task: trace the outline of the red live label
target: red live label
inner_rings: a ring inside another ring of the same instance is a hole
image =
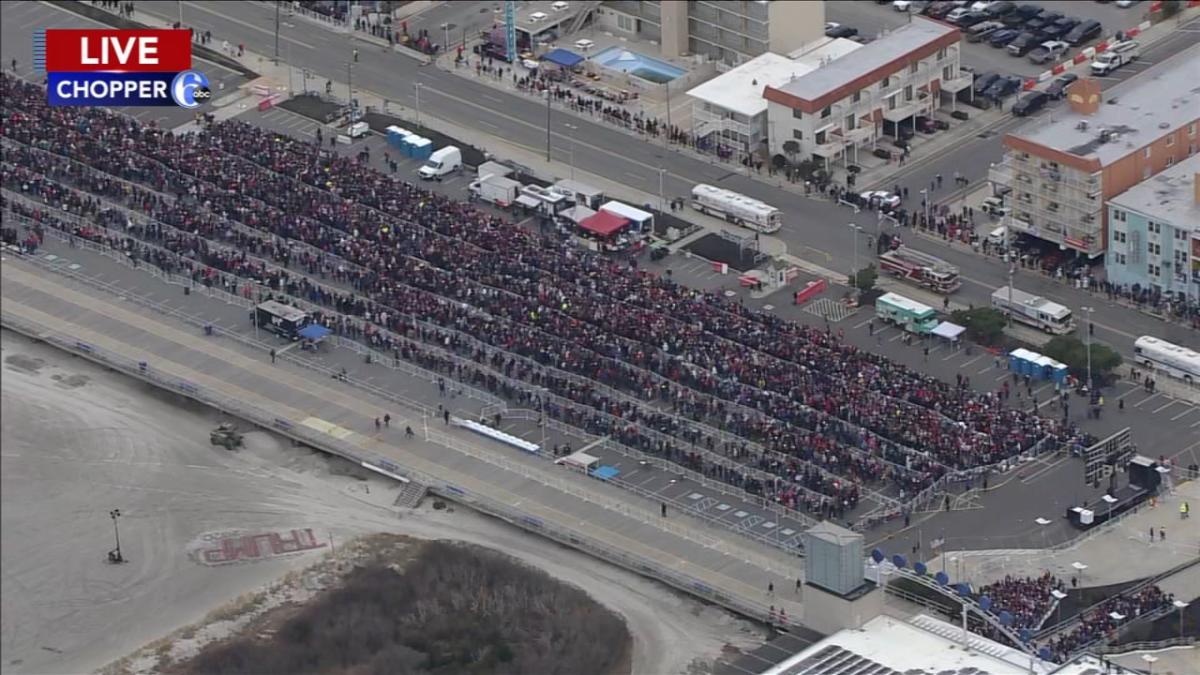
[[[103,71],[136,72],[177,72],[191,69],[191,31],[182,30],[46,29],[45,34],[46,71],[51,72],[80,72]]]

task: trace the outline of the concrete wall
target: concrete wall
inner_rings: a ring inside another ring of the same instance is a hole
[[[881,588],[874,588],[855,600],[848,600],[806,583],[804,587],[804,625],[820,633],[832,634],[844,629],[858,630],[867,622],[883,613],[884,605],[884,594]]]
[[[825,3],[782,0],[776,0],[770,3],[769,36],[769,51],[785,55],[801,48],[806,44],[824,37],[825,13]]]

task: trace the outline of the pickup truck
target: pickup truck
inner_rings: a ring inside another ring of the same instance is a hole
[[[1134,41],[1127,41],[1116,45],[1095,57],[1091,64],[1091,71],[1093,75],[1107,75],[1119,67],[1135,60],[1140,56],[1140,44]]]

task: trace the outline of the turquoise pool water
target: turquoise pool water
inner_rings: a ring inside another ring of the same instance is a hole
[[[640,54],[622,46],[612,46],[601,51],[592,56],[591,60],[605,67],[621,71],[655,83],[664,83],[675,79],[685,74],[685,70],[660,60]]]

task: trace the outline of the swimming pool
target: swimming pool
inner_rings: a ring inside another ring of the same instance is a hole
[[[665,62],[630,50],[620,46],[611,46],[592,56],[591,60],[604,67],[621,71],[655,83],[664,83],[675,79],[685,74],[685,70]]]

